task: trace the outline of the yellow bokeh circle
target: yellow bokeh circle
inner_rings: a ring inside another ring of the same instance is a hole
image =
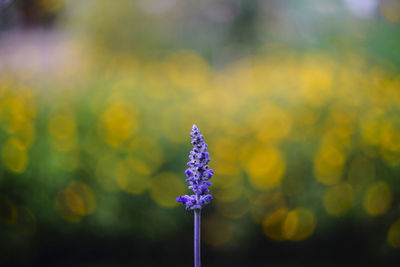
[[[342,183],[344,184],[339,184],[328,188],[323,197],[323,204],[325,209],[327,213],[333,216],[341,216],[345,214],[352,208],[354,199],[354,193],[353,189],[351,185],[347,183]]]
[[[392,199],[392,194],[390,189],[387,183],[383,182],[378,182],[370,186],[365,195],[364,200],[364,208],[368,214],[374,216],[378,215],[383,214],[387,211],[390,206]]]
[[[395,248],[400,247],[400,219],[393,223],[389,229],[388,234],[388,243],[389,241],[390,246],[395,247]]]
[[[374,182],[375,178],[375,166],[373,161],[367,158],[363,157],[358,157],[351,161],[351,162],[348,173],[348,179],[349,183],[353,186],[354,190],[354,191],[359,192],[363,190],[369,185]]]
[[[123,190],[129,193],[136,194],[142,193],[148,186],[149,182],[149,179],[146,173],[148,172],[144,165],[139,161],[132,157],[129,157],[124,160],[117,163],[116,170],[116,178],[117,182],[121,188]]]
[[[28,157],[27,153],[26,148],[19,140],[13,137],[10,137],[3,146],[2,150],[2,154],[3,162],[6,168],[10,171],[19,174],[24,172],[27,166],[28,162]]]
[[[335,145],[331,144],[330,145],[326,145],[322,147],[319,153],[315,156],[314,161],[314,172],[317,180],[321,183],[327,185],[331,185],[336,183],[340,181],[342,174],[343,166],[345,161],[345,157],[343,153]]]
[[[309,237],[314,231],[316,224],[316,218],[314,214],[311,210],[304,208],[297,208],[297,209],[290,211],[287,215],[283,222],[282,227],[282,232],[283,238],[288,240],[295,241],[301,241]]]
[[[265,234],[268,237],[273,240],[279,241],[283,241],[287,238],[283,235],[283,229],[282,225],[285,220],[288,213],[288,210],[285,208],[280,208],[276,210],[267,215],[262,222],[262,226]]]
[[[65,189],[57,193],[55,200],[55,207],[60,216],[67,221],[72,222],[76,222],[80,221],[82,217],[91,214],[94,210],[96,206],[96,199],[94,194],[92,190],[86,183],[79,181],[71,181]]]
[[[101,115],[100,120],[98,126],[99,134],[109,145],[113,147],[117,147],[128,140],[138,131],[139,127],[139,116],[138,111],[131,106],[124,102],[115,102],[106,108],[106,109]]]
[[[49,119],[48,125],[48,129],[50,134],[53,138],[65,140],[70,138],[75,135],[76,131],[76,125],[74,116],[70,113],[63,113],[59,114],[56,114]]]
[[[250,155],[247,163],[245,167],[247,172],[249,176],[250,182],[255,188],[260,189],[264,189],[271,188],[276,186],[280,183],[284,173],[285,169],[285,164],[283,159],[277,149],[273,148],[261,148],[256,150]]]

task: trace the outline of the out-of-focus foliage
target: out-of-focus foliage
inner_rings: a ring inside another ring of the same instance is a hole
[[[359,224],[376,222],[379,227],[384,227],[387,235],[379,237],[376,246],[400,247],[400,228],[398,211],[400,148],[400,78],[397,66],[380,60],[363,50],[340,46],[340,53],[336,53],[324,46],[305,42],[307,49],[296,49],[296,42],[283,45],[266,43],[261,39],[284,26],[279,18],[270,22],[265,14],[277,14],[300,7],[305,10],[293,16],[304,16],[321,7],[320,16],[334,16],[336,4],[326,4],[311,8],[304,3],[283,5],[278,2],[237,1],[199,4],[201,12],[193,14],[192,1],[148,1],[122,1],[118,4],[105,1],[66,4],[62,1],[39,1],[47,13],[60,12],[61,28],[66,28],[71,35],[41,35],[50,45],[45,50],[34,36],[29,44],[18,44],[20,55],[3,53],[5,60],[0,69],[0,120],[1,168],[0,220],[9,241],[20,245],[37,234],[37,226],[41,225],[67,232],[80,228],[111,234],[133,232],[142,238],[167,239],[178,234],[186,214],[178,207],[175,198],[185,192],[184,171],[190,146],[189,131],[193,123],[199,125],[205,135],[215,172],[212,189],[215,199],[204,220],[204,241],[211,246],[241,246],[255,227],[261,229],[267,239],[278,241],[300,242],[311,238],[320,227],[320,237],[338,218]],[[397,33],[400,8],[396,1],[383,1],[378,9],[384,28]],[[366,50],[389,58],[395,53],[377,45],[372,37]],[[343,30],[345,38],[362,42],[363,32],[351,39],[347,35],[363,24],[355,20],[351,29],[331,30],[332,36]],[[226,39],[217,36],[236,23],[251,27],[258,35],[236,25]],[[296,35],[289,30],[282,32],[277,41]],[[367,10],[358,15],[369,23]],[[338,21],[322,25],[321,33]],[[351,10],[359,1],[347,1]],[[304,34],[311,37],[304,19]],[[243,21],[253,13],[254,22]],[[232,47],[223,47],[225,42],[232,42]],[[390,39],[398,44],[399,36]],[[377,29],[373,38],[382,33]],[[181,49],[182,43],[191,49]],[[184,34],[193,34],[193,40]],[[193,24],[179,26],[188,21]],[[201,30],[194,35],[192,29]]]
[[[103,207],[97,199],[106,191],[113,192],[116,200],[120,194],[148,195],[160,207],[171,208],[176,206],[175,197],[185,191],[183,174],[188,147],[188,130],[193,122],[199,123],[207,134],[213,165],[217,174],[214,180],[215,214],[233,221],[247,214],[263,226],[267,236],[279,240],[303,240],[313,233],[320,212],[339,217],[361,210],[371,216],[383,215],[396,208],[392,203],[396,179],[378,172],[395,170],[400,161],[400,123],[399,119],[400,99],[400,80],[398,74],[380,67],[371,67],[360,57],[351,55],[339,60],[322,53],[297,54],[285,50],[275,51],[273,55],[250,57],[216,71],[195,51],[177,51],[155,61],[143,61],[118,55],[110,55],[111,60],[99,63],[84,74],[72,72],[76,84],[59,83],[62,78],[49,82],[50,91],[31,83],[34,73],[23,80],[9,72],[1,78],[2,161],[3,177],[12,186],[35,185],[33,192],[17,195],[38,210],[49,205],[48,198],[52,199],[54,207],[48,207],[49,220],[58,216],[70,222],[79,222],[86,217],[95,224],[103,222],[97,215],[108,210],[111,214],[117,211],[112,207]],[[13,224],[15,214],[13,201],[4,195],[1,202],[10,209],[4,220]],[[231,241],[234,235],[229,237],[211,241],[219,245]],[[127,69],[114,69],[113,66],[126,66]],[[103,76],[98,73],[104,69],[107,74]],[[47,191],[45,200],[40,196]]]

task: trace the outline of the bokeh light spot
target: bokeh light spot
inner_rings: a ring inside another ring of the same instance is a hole
[[[325,209],[327,213],[333,216],[341,216],[347,213],[351,209],[353,205],[354,195],[353,189],[351,185],[347,183],[342,183],[328,188],[324,194],[323,199],[323,204]]]
[[[282,241],[286,239],[282,232],[283,228],[283,223],[285,220],[288,213],[287,209],[285,208],[280,208],[268,214],[264,219],[262,223],[263,229],[266,236],[273,240],[280,241]]]
[[[134,161],[132,163],[137,171],[143,174],[150,174],[155,172],[159,168],[162,163],[164,159],[164,155],[163,153],[162,146],[153,138],[141,136],[136,136],[133,141],[129,144],[128,151],[133,157]]]
[[[337,147],[333,145],[326,145],[322,146],[320,152],[315,156],[314,161],[314,172],[317,180],[323,184],[327,185],[331,185],[336,183],[340,181],[342,174],[343,167],[345,160],[345,156]]]
[[[287,215],[283,222],[282,227],[282,232],[283,238],[293,241],[301,241],[309,237],[313,232],[315,228],[316,224],[316,219],[315,215],[311,210],[304,208],[297,208],[297,209],[290,211]]]
[[[139,127],[139,115],[137,111],[131,106],[124,102],[114,102],[102,113],[100,118],[99,125],[99,134],[109,145],[113,147],[117,147],[129,139],[138,131]]]
[[[372,183],[374,182],[375,178],[375,166],[373,161],[367,158],[363,157],[358,157],[353,160],[350,164],[348,175],[348,180],[349,182],[353,187],[355,191],[359,192],[363,190]]]
[[[56,151],[63,152],[71,151],[75,148],[77,141],[77,135],[76,137],[77,128],[74,111],[72,109],[69,105],[63,103],[55,105],[53,113],[50,117],[47,125],[50,137],[50,141],[52,146]]]
[[[93,212],[96,202],[95,196],[91,188],[86,184],[82,182],[78,181],[72,181],[67,187],[64,191],[68,207],[77,214],[81,216],[87,215]]]
[[[290,239],[296,234],[298,227],[299,223],[299,219],[297,213],[293,211],[290,211],[287,215],[282,224],[282,235],[284,239]]]
[[[364,200],[364,208],[368,214],[374,216],[382,214],[386,212],[390,205],[392,200],[392,194],[390,189],[387,183],[383,182],[377,182],[369,187],[365,195]]]
[[[147,174],[149,174],[149,170],[143,165],[138,161],[131,157],[128,158],[118,163],[116,169],[116,178],[118,183],[122,190],[126,191],[126,192],[134,194],[138,194],[144,191],[148,187],[149,181]]]
[[[300,78],[301,84],[301,94],[307,102],[310,105],[319,107],[325,103],[332,93],[332,85],[333,79],[331,71],[325,67],[320,66],[316,62],[312,62],[308,67],[306,66],[302,69]]]
[[[70,138],[75,135],[76,130],[76,126],[74,117],[70,114],[55,114],[55,115],[51,117],[48,124],[48,128],[51,136],[55,138],[64,140]]]
[[[213,154],[214,170],[218,173],[222,175],[228,175],[226,176],[234,175],[238,175],[239,171],[240,171],[238,161],[238,155],[236,152],[238,149],[238,143],[234,139],[228,138],[221,139],[215,140],[209,145],[213,148],[214,153]]]
[[[4,145],[2,151],[3,162],[7,169],[11,171],[12,172],[17,173],[19,174],[24,172],[27,166],[28,162],[28,157],[27,153],[26,148],[19,140],[13,137],[10,137]]]
[[[61,191],[56,195],[55,202],[55,207],[60,216],[66,220],[70,222],[79,222],[83,216],[89,215],[94,211],[96,204],[96,199],[94,194],[92,190],[88,185],[83,182],[79,181],[71,181],[65,189]]]
[[[21,127],[14,135],[20,142],[21,144],[27,148],[27,149],[31,147],[34,142],[35,138],[35,131],[34,124],[31,122],[28,121],[21,125]]]
[[[397,120],[390,120],[383,124],[381,136],[381,144],[383,148],[393,151],[399,152],[400,150],[400,119],[395,119]]]
[[[400,247],[400,219],[398,220],[396,220],[390,227],[388,233],[388,241],[390,245],[391,246],[395,248]]]
[[[383,123],[382,127],[381,138],[381,143],[380,152],[383,159],[391,166],[395,166],[400,164],[400,119],[397,118],[393,119],[391,118]]]
[[[383,114],[383,110],[374,108],[370,110],[364,114],[363,115],[360,120],[360,125],[361,135],[364,142],[370,145],[375,145],[379,143],[381,138],[381,134]]]
[[[71,210],[67,204],[66,199],[65,192],[63,191],[59,191],[55,197],[55,208],[59,215],[66,221],[75,223],[80,221],[83,217],[75,213]]]
[[[254,187],[258,189],[262,189],[271,188],[277,186],[280,182],[284,173],[285,169],[285,164],[281,156],[278,151],[274,148],[259,148],[251,154],[246,166],[246,169],[249,175],[250,182]]]

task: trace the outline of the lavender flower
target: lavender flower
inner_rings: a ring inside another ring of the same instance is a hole
[[[209,155],[207,151],[207,145],[204,141],[203,135],[200,132],[197,126],[193,124],[190,135],[192,139],[191,143],[193,148],[190,152],[189,157],[190,161],[186,164],[190,167],[185,171],[187,177],[186,181],[189,185],[188,188],[192,190],[195,194],[180,196],[175,200],[185,205],[187,210],[200,210],[204,205],[208,204],[213,197],[209,194],[209,189],[208,189],[211,184],[212,183],[207,181],[211,178],[214,172],[211,168],[210,170],[208,164],[210,160]]]
[[[201,210],[204,205],[209,203],[212,198],[208,188],[212,184],[208,181],[215,172],[209,168],[208,164],[210,160],[207,150],[207,145],[204,141],[202,136],[197,126],[193,124],[190,135],[192,139],[191,143],[193,148],[190,152],[189,157],[190,161],[186,164],[190,167],[185,172],[187,177],[186,181],[190,184],[188,188],[192,190],[195,194],[180,196],[175,200],[185,205],[187,210],[194,210],[194,267],[201,267],[200,244],[201,246],[200,237]]]

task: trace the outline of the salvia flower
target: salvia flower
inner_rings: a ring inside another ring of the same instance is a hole
[[[213,170],[209,168],[208,164],[210,160],[209,155],[207,151],[207,145],[204,141],[203,136],[197,126],[193,124],[190,135],[192,140],[191,141],[193,148],[190,152],[189,157],[190,161],[186,164],[190,167],[185,171],[187,177],[186,181],[189,185],[188,188],[192,190],[195,194],[180,196],[175,200],[185,205],[187,210],[200,210],[205,205],[209,203],[213,196],[209,194],[209,187],[212,183],[207,181],[211,178],[214,173]]]

